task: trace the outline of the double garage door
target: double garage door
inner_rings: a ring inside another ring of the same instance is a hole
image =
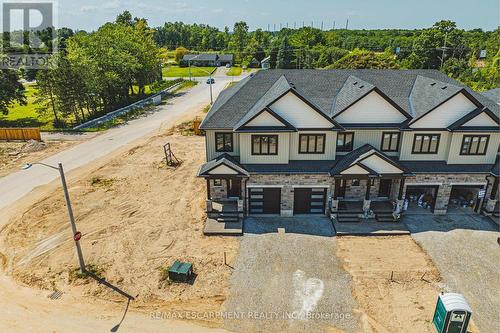
[[[281,188],[249,188],[249,214],[280,214],[281,206]],[[326,188],[294,188],[294,214],[324,214],[326,201]]]

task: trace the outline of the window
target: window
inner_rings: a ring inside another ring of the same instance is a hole
[[[463,155],[485,155],[486,153],[488,143],[489,139],[489,135],[464,135],[463,138],[460,154]]]
[[[415,134],[414,139],[412,153],[417,154],[437,154],[439,145],[440,134]]]
[[[299,153],[308,154],[323,154],[325,151],[325,144],[326,134],[299,134]]]
[[[214,186],[222,186],[222,180],[220,179],[214,179],[213,182],[214,182]]]
[[[354,133],[350,132],[346,132],[344,133],[338,133],[337,138],[337,152],[349,152],[353,150],[353,141]]]
[[[387,152],[397,152],[398,150],[400,137],[400,133],[388,132],[382,132],[382,137],[381,150]]]
[[[220,133],[215,133],[216,143],[216,151],[219,152],[232,152],[233,150],[233,134],[231,133],[224,133],[218,132]]]
[[[360,180],[358,179],[352,179],[351,186],[354,186],[352,187],[357,186],[355,187],[360,186]]]
[[[252,155],[278,155],[278,135],[252,135]]]

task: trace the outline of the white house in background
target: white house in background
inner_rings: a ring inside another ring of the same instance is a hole
[[[299,214],[338,214],[339,221],[355,219],[355,213],[370,209],[374,211],[378,220],[391,220],[393,207],[404,208],[415,212],[443,214],[452,209],[463,209],[493,211],[498,191],[499,106],[493,101],[437,71],[424,70],[268,70],[256,73],[221,93],[200,126],[206,133],[206,163],[199,169],[199,176],[206,179],[209,211],[214,203],[238,202],[243,213],[248,215],[273,214],[288,216]]]

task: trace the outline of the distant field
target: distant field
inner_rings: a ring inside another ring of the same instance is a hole
[[[189,68],[187,67],[170,66],[170,67],[163,68],[162,71],[164,77],[189,77]],[[216,67],[191,67],[191,75],[194,77],[208,76],[209,74],[207,73],[210,73],[216,69]]]
[[[240,67],[231,67],[226,73],[227,76],[237,76],[241,75],[242,71],[242,68]]]
[[[43,129],[53,129],[53,117],[50,112],[42,115],[37,112],[36,108],[40,106],[35,103],[36,96],[34,96],[37,90],[34,85],[25,85],[26,90],[25,92],[27,100],[27,105],[20,105],[17,103],[12,106],[9,110],[9,115],[4,115],[0,114],[0,127],[40,127]]]

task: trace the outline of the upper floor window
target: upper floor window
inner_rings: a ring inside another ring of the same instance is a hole
[[[339,152],[349,152],[353,150],[353,145],[354,133],[350,132],[345,132],[343,133],[338,133],[337,138],[337,146],[336,151]]]
[[[252,135],[252,155],[278,155],[278,135]]]
[[[325,144],[326,134],[299,134],[299,153],[308,154],[323,154],[325,151]]]
[[[219,152],[232,152],[233,150],[233,135],[234,134],[230,133],[217,132],[216,134],[215,132],[216,147],[216,151]]]
[[[382,132],[382,137],[381,150],[387,152],[397,152],[398,150],[400,138],[400,133],[396,132]]]
[[[464,135],[463,138],[460,154],[463,155],[485,155],[486,153],[488,143],[489,139],[489,135]]]
[[[414,139],[412,153],[417,154],[437,154],[439,146],[440,134],[415,134]]]

